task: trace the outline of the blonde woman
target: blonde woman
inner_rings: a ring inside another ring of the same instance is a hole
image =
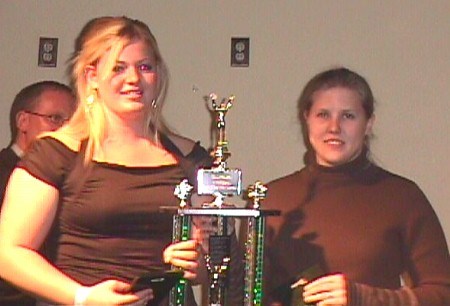
[[[199,144],[170,132],[161,115],[167,84],[167,70],[153,35],[144,23],[124,17],[101,17],[92,20],[84,27],[75,43],[75,50],[69,67],[78,98],[78,107],[72,119],[60,130],[43,135],[29,151],[12,175],[7,190],[0,222],[0,273],[2,277],[48,304],[103,305],[146,305],[164,305],[167,301],[157,302],[151,289],[130,293],[130,282],[132,278],[154,267],[168,268],[171,264],[184,270],[184,277],[194,281],[199,278],[201,269],[198,243],[196,239],[171,244],[172,216],[160,214],[159,207],[179,204],[173,195],[174,187],[200,163],[209,159],[208,154]]]

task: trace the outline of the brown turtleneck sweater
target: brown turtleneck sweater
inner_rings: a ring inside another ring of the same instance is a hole
[[[291,298],[290,284],[297,280],[303,271],[311,267],[319,267],[323,274],[344,273],[349,281],[349,305],[377,306],[424,305],[450,305],[450,258],[444,234],[437,217],[426,197],[414,182],[388,172],[369,162],[364,155],[348,164],[333,168],[322,167],[313,163],[299,171],[269,183],[267,199],[262,203],[263,209],[281,209],[281,216],[267,218],[264,306],[278,301],[288,306]],[[407,272],[411,290],[401,287],[399,276]]]

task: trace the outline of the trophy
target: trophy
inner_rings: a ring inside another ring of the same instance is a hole
[[[202,195],[209,195],[215,199],[209,203],[204,203],[202,207],[194,208],[188,204],[192,188],[186,180],[182,181],[176,188],[174,193],[180,200],[179,206],[173,220],[173,242],[188,240],[190,236],[191,216],[207,216],[217,219],[217,227],[216,234],[209,237],[209,250],[205,257],[209,277],[208,306],[226,306],[227,278],[230,262],[230,246],[231,238],[228,234],[229,218],[247,218],[247,231],[245,245],[244,306],[261,305],[263,292],[262,285],[264,246],[265,217],[279,214],[279,211],[261,210],[261,203],[265,198],[267,189],[261,182],[257,181],[247,189],[247,196],[252,202],[251,206],[246,208],[230,207],[224,203],[226,197],[242,195],[242,174],[240,169],[232,169],[227,166],[227,160],[230,156],[225,130],[226,125],[225,120],[226,114],[233,105],[235,99],[233,95],[218,102],[216,94],[209,94],[209,100],[212,105],[211,109],[214,113],[218,135],[216,145],[212,152],[214,159],[212,167],[199,169],[197,173],[197,194]],[[182,280],[171,290],[170,301],[170,306],[184,306],[187,282]]]

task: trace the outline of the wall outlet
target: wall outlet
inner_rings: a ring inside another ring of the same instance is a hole
[[[58,38],[50,38],[40,37],[39,42],[38,66],[43,67],[56,67],[57,65]]]
[[[231,66],[234,67],[248,67],[249,65],[250,46],[250,42],[249,38],[245,38],[239,37],[241,38],[231,38]]]

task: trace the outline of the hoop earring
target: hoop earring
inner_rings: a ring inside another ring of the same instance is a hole
[[[154,109],[155,107],[156,109],[157,105],[156,99],[153,99],[151,103],[151,105]]]

